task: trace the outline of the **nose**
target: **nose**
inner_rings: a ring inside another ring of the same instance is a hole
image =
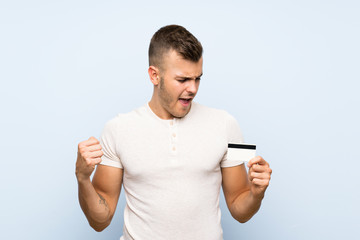
[[[189,82],[188,80],[188,84],[186,90],[189,94],[195,96],[195,95],[197,92],[199,84],[199,82],[195,80],[190,80]]]

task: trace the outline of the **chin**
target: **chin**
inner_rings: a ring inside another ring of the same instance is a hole
[[[170,108],[169,110],[174,110],[172,111],[167,111],[175,118],[182,118],[186,116],[189,113],[190,109],[191,104],[189,107],[185,108],[182,106],[175,105],[172,109]]]
[[[176,118],[182,118],[186,116],[186,114],[181,114],[183,115],[172,115]]]
[[[177,111],[179,112],[174,112],[176,113],[172,114],[175,118],[180,118],[185,117],[188,113],[190,111]]]

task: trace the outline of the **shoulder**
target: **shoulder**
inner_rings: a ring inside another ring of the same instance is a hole
[[[228,122],[229,121],[231,122],[236,120],[231,114],[224,110],[210,107],[194,102],[194,110],[195,114],[201,116],[206,117],[210,117],[215,120],[220,120]]]
[[[241,130],[235,117],[226,111],[221,109],[214,108],[202,105],[198,103],[194,104],[193,114],[195,118],[200,124],[206,128],[211,128],[213,132],[215,132],[219,135],[224,135],[228,142],[243,142],[242,134]]]

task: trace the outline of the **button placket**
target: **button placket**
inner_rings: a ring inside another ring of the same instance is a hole
[[[177,152],[177,126],[175,120],[175,119],[170,122],[170,134],[171,142],[170,146],[171,148],[170,150],[172,154],[176,154]]]

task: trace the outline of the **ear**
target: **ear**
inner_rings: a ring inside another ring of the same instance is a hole
[[[149,66],[148,73],[151,81],[155,86],[159,84],[160,80],[159,70],[158,68],[153,66]]]

